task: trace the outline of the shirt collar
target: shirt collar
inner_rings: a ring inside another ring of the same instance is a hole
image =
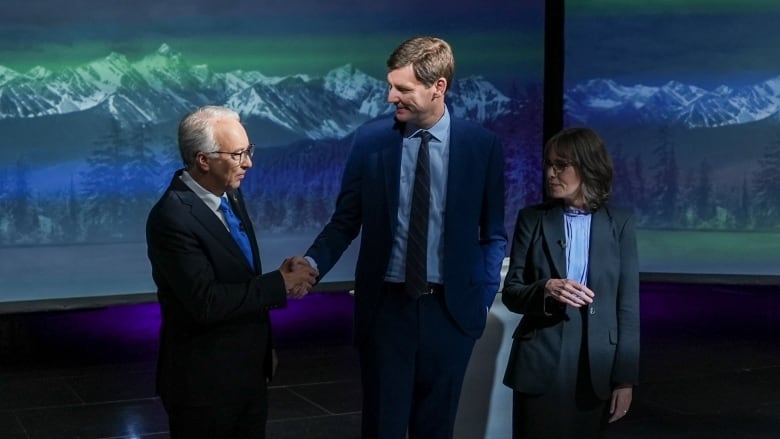
[[[180,176],[181,181],[191,190],[210,208],[215,211],[218,210],[221,202],[221,198],[202,187],[185,169]]]
[[[442,116],[436,124],[427,130],[436,140],[441,142],[446,137],[450,124],[450,117],[447,106]],[[414,137],[423,129],[414,124],[407,124],[404,135],[408,138]]]

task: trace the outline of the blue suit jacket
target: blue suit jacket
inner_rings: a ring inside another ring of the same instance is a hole
[[[452,117],[450,129],[450,151],[444,221],[442,233],[445,301],[448,311],[464,332],[477,339],[484,329],[487,310],[497,291],[500,279],[500,271],[505,252],[503,152],[496,135],[474,123]],[[362,229],[361,244],[355,274],[355,334],[357,343],[372,323],[391,253],[398,207],[403,127],[392,118],[384,118],[367,123],[356,131],[351,152],[346,164],[334,215],[306,253],[317,262],[321,277],[327,273]]]
[[[519,392],[542,394],[556,375],[562,344],[562,322],[573,309],[550,299],[545,307],[544,286],[549,278],[566,278],[565,235],[564,214],[560,203],[552,202],[525,208],[519,212],[510,255],[510,263],[502,294],[502,300],[509,310],[524,315],[515,331],[504,383]],[[639,348],[639,297],[638,262],[633,213],[606,205],[592,214],[591,224],[588,286],[596,295],[585,314],[587,321],[587,352],[594,391],[603,399],[608,398],[614,384],[636,384],[638,380]]]

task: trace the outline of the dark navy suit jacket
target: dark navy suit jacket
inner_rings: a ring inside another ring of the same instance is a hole
[[[549,298],[545,307],[544,285],[551,278],[566,278],[565,229],[562,206],[555,201],[525,208],[519,212],[510,255],[510,263],[501,298],[509,310],[524,315],[514,334],[504,383],[515,390],[527,393],[542,394],[555,377],[562,344],[562,322],[567,312],[566,306]],[[585,314],[587,321],[587,357],[590,362],[591,378],[594,390],[601,399],[608,399],[614,384],[638,384],[639,342],[639,295],[638,262],[633,212],[605,205],[592,214],[589,256],[588,286],[596,295]]]
[[[254,397],[265,388],[267,378],[271,372],[269,308],[283,306],[286,300],[286,292],[282,276],[277,270],[261,276],[260,259],[254,232],[239,190],[228,194],[233,209],[242,222],[251,242],[255,266],[250,265],[224,225],[212,210],[179,179],[179,171],[162,197],[150,212],[147,222],[148,254],[162,312],[162,322],[157,382],[158,392],[166,405],[216,405],[235,402]]]
[[[477,339],[485,329],[487,307],[492,303],[499,285],[501,264],[505,255],[503,152],[497,137],[477,124],[452,117],[450,128],[450,150],[443,230],[443,264],[444,294],[447,309],[462,330]],[[362,229],[361,244],[355,272],[355,334],[358,344],[374,320],[378,299],[390,259],[398,208],[403,126],[389,117],[367,123],[356,131],[351,152],[346,164],[334,214],[307,252],[317,263],[321,277],[327,273]]]

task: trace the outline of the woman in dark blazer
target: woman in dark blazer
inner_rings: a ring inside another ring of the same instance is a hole
[[[572,438],[599,437],[605,423],[617,421],[628,412],[632,398],[632,386],[638,382],[639,330],[638,263],[633,213],[608,205],[613,173],[611,162],[603,141],[589,128],[572,128],[561,131],[546,143],[544,153],[545,185],[549,201],[520,210],[513,238],[509,267],[501,299],[510,311],[524,315],[515,331],[504,383],[514,390],[513,438]]]

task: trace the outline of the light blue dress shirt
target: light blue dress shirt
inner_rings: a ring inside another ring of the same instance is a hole
[[[443,246],[443,225],[445,216],[450,136],[450,115],[445,106],[445,113],[439,121],[428,130],[433,137],[429,143],[431,187],[431,199],[429,219],[427,272],[429,283],[443,283],[443,268],[442,264]],[[421,139],[415,136],[422,128],[407,123],[402,144],[398,212],[391,256],[385,280],[389,282],[405,282],[405,264],[411,200],[416,165]]]
[[[578,282],[586,286],[588,282],[589,250],[591,223],[592,215],[587,212],[574,209],[567,209],[564,211],[566,250],[567,278]]]

